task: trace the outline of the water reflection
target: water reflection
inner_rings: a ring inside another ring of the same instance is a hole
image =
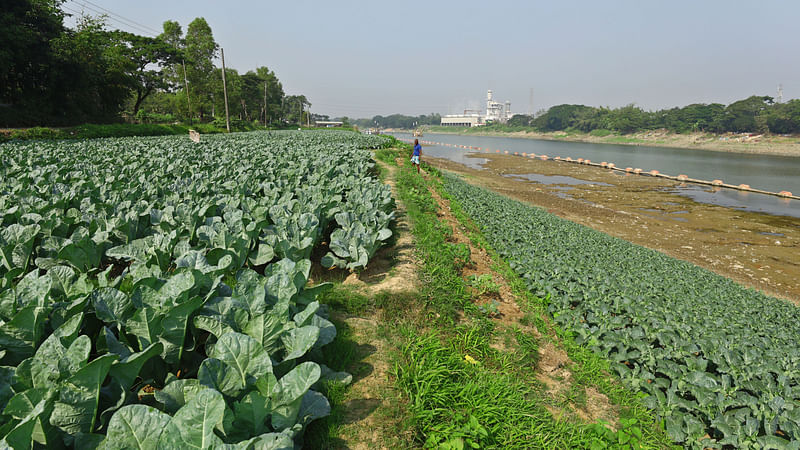
[[[543,184],[549,184],[584,185],[607,186],[614,186],[611,184],[602,182],[582,180],[567,176],[555,175],[553,176],[527,173],[525,174],[504,174],[505,177],[514,177],[521,178],[536,182]]]
[[[778,215],[782,215],[800,218],[800,201],[743,191],[724,189],[694,185],[685,184],[665,189],[668,192],[687,197],[697,202],[710,204],[749,211]]]

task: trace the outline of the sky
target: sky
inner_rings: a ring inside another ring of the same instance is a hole
[[[177,20],[184,29],[196,17],[205,17],[218,44],[225,49],[226,66],[244,72],[265,65],[275,72],[288,95],[303,94],[310,100],[312,113],[359,118],[393,114],[450,114],[485,106],[486,90],[493,89],[495,100],[510,101],[513,113],[527,113],[567,103],[614,107],[632,104],[651,110],[701,103],[728,103],[754,95],[777,96],[777,85],[783,84],[783,101],[800,97],[800,0],[640,0],[418,1],[340,0],[336,1],[102,0],[69,0],[63,5],[68,12],[107,13],[108,26],[151,36],[161,31],[164,20]]]

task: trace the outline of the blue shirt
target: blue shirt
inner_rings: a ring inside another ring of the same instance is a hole
[[[413,155],[411,156],[420,156],[421,149],[422,149],[421,145],[417,144],[416,146],[415,144],[413,151]]]

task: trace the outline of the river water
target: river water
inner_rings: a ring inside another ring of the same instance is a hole
[[[800,194],[800,157],[773,156],[662,147],[583,143],[518,138],[427,133],[422,139],[427,141],[484,148],[495,154],[495,150],[542,155],[589,159],[595,162],[606,161],[620,167],[640,168],[646,171],[654,170],[674,176],[684,174],[691,178],[709,180],[719,179],[731,185],[747,184],[754,188],[773,192],[786,191]],[[729,189],[716,189],[706,186],[688,184],[682,187],[677,185],[672,191],[699,202],[757,212],[800,218],[800,201]],[[424,145],[423,155],[448,159],[475,168],[479,168],[487,161],[474,150],[435,145]],[[401,140],[414,139],[409,133],[392,133]]]

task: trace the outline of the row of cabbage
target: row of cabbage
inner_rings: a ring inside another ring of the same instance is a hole
[[[446,188],[481,228],[488,241],[526,282],[531,291],[549,300],[549,309],[557,323],[573,333],[575,340],[611,361],[611,367],[627,385],[644,393],[644,402],[657,413],[671,439],[690,448],[800,448],[800,313],[796,306],[744,287],[704,269],[559,218],[544,211],[470,185],[452,175],[445,176]]]
[[[176,137],[111,139],[76,142],[25,142],[0,145],[0,448],[292,448],[300,443],[306,424],[329,413],[329,403],[320,391],[329,380],[349,381],[349,374],[330,371],[323,362],[323,347],[336,337],[336,330],[315,298],[327,285],[307,285],[313,258],[320,258],[328,238],[324,264],[357,270],[365,266],[376,249],[391,235],[388,226],[394,215],[390,189],[375,177],[370,149],[388,144],[380,137],[327,132],[268,132],[206,137],[199,143]]]

